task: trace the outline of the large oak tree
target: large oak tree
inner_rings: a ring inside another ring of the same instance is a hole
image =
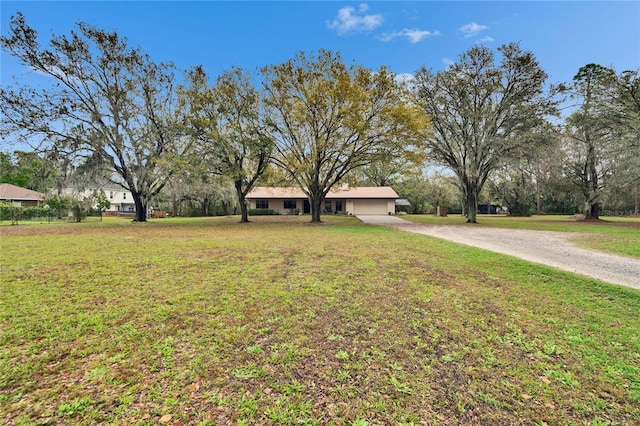
[[[427,143],[432,159],[448,167],[456,174],[465,200],[468,222],[475,223],[479,195],[489,175],[507,159],[523,153],[530,146],[541,142],[539,137],[531,137],[531,131],[544,125],[547,116],[556,113],[557,102],[545,88],[547,76],[531,52],[522,51],[517,43],[500,46],[501,60],[497,62],[493,51],[483,46],[476,46],[461,55],[460,59],[446,70],[435,72],[423,67],[417,72],[413,83],[419,101],[427,114],[431,116],[434,131]]]
[[[640,69],[623,71],[616,75],[616,88],[614,102],[615,107],[614,120],[616,132],[626,142],[627,148],[627,155],[620,166],[627,171],[629,176],[622,179],[625,188],[634,195],[634,215],[640,215]]]
[[[579,189],[584,199],[584,214],[587,219],[598,219],[600,214],[601,192],[607,181],[606,177],[612,173],[622,146],[614,133],[611,98],[614,97],[615,77],[613,70],[597,64],[587,64],[579,69],[568,89],[572,98],[576,101],[576,110],[566,119],[566,132],[565,149],[567,153],[566,172],[567,176]]]
[[[188,141],[180,137],[176,124],[172,66],[154,62],[138,48],[128,47],[126,39],[113,32],[105,31],[84,23],[77,23],[77,29],[66,35],[55,36],[50,40],[48,49],[40,46],[36,31],[26,24],[23,14],[17,14],[11,20],[8,36],[0,37],[1,48],[19,59],[25,65],[48,78],[49,82],[44,88],[28,87],[18,80],[15,88],[0,88],[0,106],[2,130],[26,141],[63,147],[71,152],[83,154],[89,161],[105,163],[114,182],[131,192],[136,206],[136,220],[145,222],[149,200],[161,190],[172,172],[171,157],[182,155],[189,146]]]
[[[575,103],[575,111],[566,119],[565,146],[568,160],[566,164],[567,176],[580,191],[583,196],[585,218],[599,218],[602,201],[608,195],[611,202],[610,190],[621,193],[626,191],[637,196],[640,180],[639,176],[640,138],[640,83],[638,79],[638,71],[627,71],[617,74],[614,69],[595,64],[587,64],[579,69],[567,89]],[[638,211],[638,204],[636,200],[634,210]]]
[[[204,161],[203,168],[215,175],[229,179],[235,188],[241,212],[241,222],[248,222],[248,211],[246,197],[256,182],[265,171],[269,163],[273,149],[273,141],[264,129],[264,123],[261,93],[254,87],[248,73],[237,67],[221,74],[212,88],[208,86],[206,72],[200,67],[196,67],[190,72],[191,88],[183,93],[188,109],[189,123],[198,142],[198,151]]]
[[[411,104],[401,86],[396,82],[393,74],[383,67],[375,72],[358,65],[346,66],[339,54],[320,49],[316,54],[298,53],[291,59],[281,64],[263,68],[267,125],[275,141],[274,162],[283,168],[309,198],[313,223],[320,222],[321,203],[329,190],[353,170],[371,163],[379,153],[411,146],[421,139],[428,126],[428,118],[419,108]]]

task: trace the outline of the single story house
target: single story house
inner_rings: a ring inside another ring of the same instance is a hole
[[[356,215],[387,215],[395,213],[395,202],[400,196],[390,187],[358,187],[333,189],[328,192],[322,203],[324,213],[329,213]],[[249,209],[269,209],[276,210],[281,214],[310,213],[310,205],[307,197],[301,189],[294,187],[255,187],[246,197]]]
[[[0,201],[5,201],[13,203],[16,206],[31,207],[40,205],[45,200],[45,194],[6,183],[0,184]]]

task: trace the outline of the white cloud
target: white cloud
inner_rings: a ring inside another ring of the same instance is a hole
[[[494,40],[493,38],[489,36],[485,36],[477,41],[476,44],[479,44],[493,42]]]
[[[428,37],[436,36],[440,35],[439,31],[430,32],[430,31],[415,29],[404,29],[401,31],[395,31],[391,33],[384,33],[378,37],[382,42],[387,42],[398,37],[407,37],[410,43],[417,43]]]
[[[459,28],[459,32],[462,33],[465,38],[475,36],[481,32],[488,29],[489,27],[488,26],[479,24],[475,22],[471,22],[471,23],[466,24]]]
[[[451,66],[456,63],[448,57],[444,57],[442,60],[443,63],[448,66]]]
[[[39,69],[37,69],[33,67],[29,67],[31,71],[41,76],[43,76],[49,78],[58,78],[62,79],[67,78],[72,81],[72,78],[69,78],[66,73],[56,66],[52,66],[48,68],[48,71],[50,72],[46,72]]]
[[[355,8],[350,6],[346,6],[338,10],[336,18],[331,21],[327,21],[327,26],[328,28],[336,31],[338,35],[343,35],[352,32],[370,31],[381,25],[383,21],[383,16],[379,14],[366,14],[369,8],[368,5],[363,3],[359,7],[357,12]]]

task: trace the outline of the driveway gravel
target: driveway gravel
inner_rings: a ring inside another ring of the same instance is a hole
[[[422,234],[517,257],[529,261],[550,266],[566,271],[598,279],[605,282],[640,289],[640,260],[581,248],[571,242],[571,238],[575,238],[575,233],[513,229],[490,228],[466,226],[428,225],[416,224],[394,216],[358,215],[358,219],[367,224],[387,226],[404,231]]]

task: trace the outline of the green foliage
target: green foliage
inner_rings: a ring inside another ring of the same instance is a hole
[[[8,34],[0,38],[0,44],[4,52],[13,56],[35,71],[47,76],[55,83],[45,88],[22,86],[0,88],[0,107],[3,129],[22,142],[40,143],[48,147],[78,153],[102,165],[128,185],[136,203],[137,221],[146,221],[147,202],[161,191],[174,167],[173,159],[189,152],[192,141],[182,137],[183,133],[176,112],[173,89],[173,66],[154,62],[138,48],[129,47],[126,40],[117,33],[101,30],[81,21],[70,35],[53,35],[48,48],[41,47],[37,32],[26,23],[23,14],[17,13],[10,21]]]
[[[93,401],[89,398],[85,396],[77,398],[70,402],[61,404],[58,409],[58,414],[64,417],[71,417],[82,414],[83,411],[88,407],[93,404]]]
[[[617,151],[624,147],[618,145],[612,129],[608,122],[607,111],[613,85],[614,71],[597,64],[587,64],[579,69],[578,73],[574,77],[570,90],[572,99],[577,102],[579,108],[566,119],[566,135],[565,148],[569,151],[564,169],[568,178],[578,189],[582,195],[584,204],[584,213],[587,218],[597,219],[600,213],[601,195],[602,188],[606,182],[605,175],[609,173],[610,162],[615,160]]]
[[[248,221],[245,197],[267,169],[273,149],[273,140],[264,132],[263,102],[261,94],[252,84],[250,75],[238,67],[219,75],[214,87],[207,87],[207,75],[201,67],[196,67],[189,72],[191,87],[181,91],[181,101],[188,110],[189,130],[198,141],[199,162],[205,175],[210,173],[228,179],[235,189],[241,211],[241,222]]]
[[[85,219],[87,215],[87,211],[84,208],[81,202],[75,198],[72,198],[71,203],[71,207],[70,209],[72,213],[72,216],[75,222],[80,222]]]
[[[530,174],[526,171],[512,164],[494,175],[490,182],[489,189],[495,199],[500,200],[503,206],[508,208],[509,214],[513,216],[529,216],[535,211],[534,186]]]
[[[95,200],[96,208],[101,214],[105,211],[109,209],[111,207],[111,203],[109,199],[103,190],[98,190],[94,195]]]
[[[12,224],[16,224],[20,219],[21,221],[24,208],[16,206],[11,203],[7,202],[0,202],[0,220],[10,220]]]
[[[0,183],[6,183],[40,192],[46,192],[52,184],[57,171],[53,164],[34,152],[15,151],[11,153],[0,151]]]
[[[71,216],[75,222],[79,222],[85,219],[87,215],[87,211],[81,202],[72,196],[59,196],[55,195],[46,199],[45,204],[41,206],[33,207],[16,206],[10,203],[4,202],[0,202],[0,220],[11,220],[13,224],[23,220],[32,220],[38,218],[47,218],[51,216],[56,216],[60,219],[67,216],[67,212],[71,212]]]
[[[261,216],[276,215],[280,215],[279,211],[272,209],[249,209],[248,211],[248,215],[251,216]]]
[[[469,222],[475,222],[479,196],[489,175],[507,159],[521,156],[545,139],[530,137],[533,132],[546,128],[548,115],[556,114],[558,101],[553,98],[553,93],[545,92],[546,73],[541,68],[533,53],[522,51],[518,44],[512,43],[497,48],[503,58],[498,62],[490,49],[482,46],[475,46],[460,56],[460,60],[445,70],[435,73],[424,67],[416,73],[414,85],[419,103],[430,116],[434,124],[434,135],[428,139],[427,146],[432,158],[456,174],[463,195]]]
[[[48,205],[52,211],[56,214],[59,219],[70,209],[74,206],[74,202],[76,205],[78,202],[74,197],[70,196],[66,196],[55,194],[45,199],[45,205]]]
[[[0,202],[0,220],[8,220],[13,222],[11,223],[17,223],[22,220],[31,220],[35,218],[47,217],[48,213],[47,209],[43,207],[30,207],[16,206],[10,203],[4,202]]]
[[[312,222],[320,222],[321,201],[330,189],[353,171],[375,162],[404,155],[406,151],[422,144],[429,126],[428,117],[410,101],[407,91],[396,82],[394,74],[384,67],[374,72],[362,66],[344,64],[341,55],[324,49],[312,54],[298,52],[293,58],[279,65],[267,66],[262,69],[268,131],[276,142],[274,160],[309,197]]]
[[[640,127],[637,119],[640,115],[638,74],[640,70],[623,72],[617,75],[614,69],[591,63],[581,67],[571,83],[565,88],[578,108],[566,119],[564,148],[566,159],[564,167],[567,182],[571,184],[581,196],[584,214],[588,218],[599,218],[601,208],[608,204],[608,209],[614,209],[618,205],[626,203],[629,210],[639,210],[637,196],[640,186],[639,174],[640,168],[640,148],[637,137]]]
[[[456,185],[455,177],[451,176],[447,176],[439,173],[434,173],[430,175],[422,175],[402,182],[396,186],[396,190],[401,197],[407,199],[411,204],[408,208],[408,212],[414,214],[431,214],[435,213],[436,207],[441,206],[447,207],[451,212],[459,211],[461,200],[460,190]]]

